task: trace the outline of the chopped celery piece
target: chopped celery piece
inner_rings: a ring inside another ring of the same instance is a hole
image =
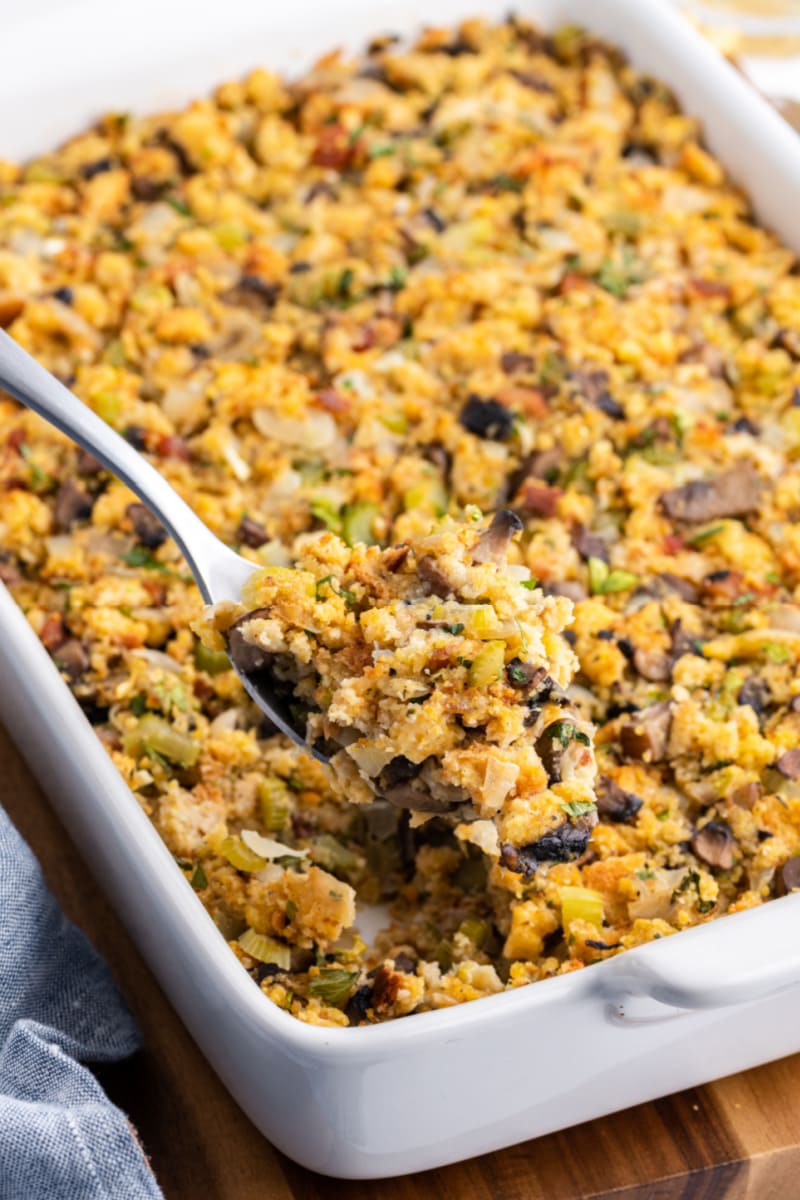
[[[211,675],[215,675],[225,671],[231,669],[231,663],[227,654],[223,651],[215,651],[208,648],[200,641],[195,648],[195,663],[198,669],[202,670]]]
[[[476,656],[471,665],[468,672],[468,686],[485,686],[499,679],[503,671],[506,643],[502,641],[493,641],[487,643]]]
[[[289,822],[293,807],[288,788],[282,780],[272,777],[266,777],[259,782],[259,795],[264,826],[268,832],[277,833],[284,829]]]
[[[200,746],[191,736],[177,730],[164,719],[152,713],[147,713],[138,722],[134,729],[124,736],[123,745],[125,752],[137,757],[147,753],[153,753],[166,759],[175,765],[186,767],[196,764],[200,751]]]
[[[309,981],[308,989],[310,994],[317,997],[328,1004],[336,1006],[341,1005],[350,995],[358,978],[359,971],[349,971],[339,968],[320,969],[319,975]]]
[[[239,946],[251,957],[262,963],[275,965],[284,970],[289,970],[291,963],[291,952],[289,947],[265,935],[257,933],[254,929],[248,928],[238,939]]]
[[[314,860],[331,871],[340,871],[345,872],[357,868],[362,862],[361,858],[332,835],[323,834],[310,839],[311,855]]]
[[[341,522],[342,536],[350,547],[358,543],[375,544],[376,539],[373,533],[373,526],[379,511],[377,505],[367,502],[357,502],[344,508]]]
[[[559,890],[562,913],[562,926],[566,930],[572,921],[578,919],[594,924],[598,928],[602,928],[603,916],[603,895],[595,890],[579,886],[562,886]]]
[[[488,928],[485,921],[475,918],[467,918],[460,924],[458,932],[468,939],[475,947],[479,949],[485,941],[488,933]]]
[[[265,867],[267,860],[263,858],[247,847],[239,836],[230,836],[225,837],[219,847],[221,855],[236,869],[248,873],[253,873],[257,872]]]
[[[449,501],[448,495],[443,483],[438,477],[430,477],[406,490],[403,496],[403,503],[406,511],[418,510],[426,514],[440,516],[447,512]]]
[[[615,593],[629,590],[638,584],[638,576],[630,572],[620,569],[609,570],[608,565],[601,559],[590,557],[588,563],[589,580],[590,592],[594,595],[601,595]]]

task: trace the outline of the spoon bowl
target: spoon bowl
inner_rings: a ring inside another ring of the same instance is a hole
[[[242,587],[257,566],[224,544],[204,523],[160,473],[143,456],[2,330],[0,330],[0,387],[91,454],[131,490],[162,524],[179,548],[206,604],[240,599]],[[266,666],[255,672],[243,671],[231,657],[231,663],[251,699],[279,730],[323,763],[329,760],[306,742],[305,730],[297,727],[287,703],[278,695],[279,690]]]

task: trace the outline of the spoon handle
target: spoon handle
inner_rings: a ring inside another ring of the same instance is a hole
[[[96,458],[134,492],[162,523],[179,547],[206,602],[238,596],[238,591],[252,567],[214,535],[165,479],[146,459],[4,332],[0,329],[0,387],[53,425]]]

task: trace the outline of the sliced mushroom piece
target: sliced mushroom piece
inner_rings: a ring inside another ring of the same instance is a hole
[[[762,796],[763,792],[761,785],[756,780],[736,787],[729,797],[730,802],[739,807],[750,811]]]
[[[246,640],[243,631],[243,627],[246,623],[255,619],[264,618],[271,616],[271,610],[265,607],[247,613],[236,621],[228,631],[228,653],[235,667],[246,674],[261,670],[268,666],[272,656],[260,647]]]
[[[800,888],[800,854],[788,859],[776,872],[774,883],[774,888],[776,895],[781,896],[787,895],[794,890]]]
[[[87,650],[79,640],[74,638],[70,638],[60,643],[53,653],[53,659],[57,666],[72,680],[77,680],[88,668],[90,664]]]
[[[535,743],[535,749],[547,773],[550,784],[562,781],[565,761],[570,753],[577,747],[588,745],[589,738],[569,720],[557,720],[545,728]],[[537,702],[542,702],[538,696]]]
[[[772,696],[769,686],[765,680],[756,675],[751,675],[746,679],[739,692],[737,697],[739,705],[751,707],[758,716],[762,715],[771,702]]]
[[[660,499],[663,509],[670,518],[689,523],[696,523],[725,517],[742,516],[754,511],[758,505],[760,490],[759,478],[752,464],[743,461],[727,471],[710,480],[691,482],[662,494]]]
[[[645,679],[652,681],[665,681],[671,678],[672,670],[672,661],[670,656],[661,651],[638,647],[633,650],[632,660],[637,673]]]
[[[633,713],[620,729],[620,737],[623,753],[629,760],[653,763],[662,762],[666,756],[671,722],[671,709],[668,701],[664,701]]]
[[[587,590],[581,582],[573,580],[567,580],[546,585],[543,589],[545,594],[565,597],[576,603],[587,598],[588,594]]]
[[[68,532],[76,521],[87,519],[91,514],[94,504],[93,498],[81,488],[72,479],[68,479],[59,487],[54,506],[53,518],[56,529],[62,532]]]
[[[627,823],[631,821],[642,807],[643,801],[637,794],[625,790],[615,781],[607,776],[600,776],[596,785],[597,806],[599,815],[615,823]]]
[[[510,686],[518,690],[523,690],[535,689],[543,682],[547,675],[546,667],[541,666],[537,667],[518,658],[514,658],[506,666],[505,672],[507,681]]]
[[[716,821],[710,821],[700,829],[696,830],[692,837],[691,842],[692,849],[697,857],[713,868],[725,871],[730,870],[733,866],[735,861],[734,854],[736,843],[730,829],[724,822]]]
[[[417,573],[428,585],[432,593],[442,598],[452,595],[454,590],[450,581],[438,565],[433,556],[425,555],[417,562]]]
[[[596,822],[596,814],[588,814],[574,823],[566,822],[533,843],[520,847],[516,847],[507,843],[501,847],[501,864],[511,870],[529,879],[543,863],[574,861],[585,852],[593,827]]]
[[[790,780],[795,780],[800,778],[800,749],[796,748],[785,752],[779,757],[775,763],[776,768],[784,777]]]
[[[493,563],[499,566],[503,563],[513,536],[523,529],[523,523],[517,514],[509,509],[503,509],[496,512],[488,528],[481,534],[476,543],[472,553],[473,562],[479,564]]]
[[[126,514],[132,522],[136,537],[141,544],[150,549],[158,548],[167,539],[167,534],[160,522],[149,510],[145,505],[137,502],[127,505]]]
[[[598,559],[606,563],[609,563],[609,546],[601,536],[591,533],[585,526],[578,524],[573,527],[571,537],[572,544],[582,559],[587,562],[590,558]]]
[[[269,536],[263,525],[248,516],[244,516],[241,520],[237,532],[238,540],[243,544],[253,549],[258,549],[269,540]]]
[[[667,593],[674,593],[689,604],[698,604],[699,594],[697,587],[692,583],[670,572],[665,572],[656,577]]]
[[[460,424],[470,432],[483,439],[503,441],[510,437],[513,429],[514,417],[511,411],[498,401],[491,398],[485,399],[473,393],[462,407],[459,417]]]

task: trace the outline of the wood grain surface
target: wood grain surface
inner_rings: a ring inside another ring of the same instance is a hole
[[[229,1098],[168,1003],[5,733],[0,729],[0,801],[40,860],[50,885],[70,917],[80,925],[110,965],[141,1029],[145,1048],[127,1062],[101,1071],[103,1085],[134,1122],[167,1200],[345,1200],[579,1200],[796,1200],[800,1195],[800,1055],[743,1074],[464,1163],[395,1180],[353,1183],[325,1179],[295,1165],[270,1146]]]

